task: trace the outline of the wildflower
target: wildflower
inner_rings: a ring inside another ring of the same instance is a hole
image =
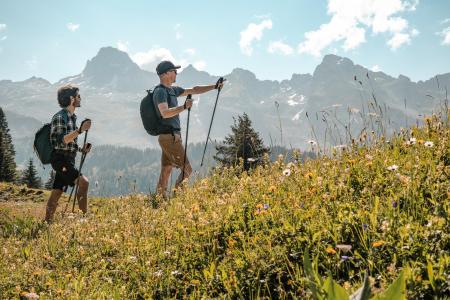
[[[392,171],[399,169],[398,168],[398,166],[394,164],[394,165],[389,166],[388,165],[387,170]]]
[[[264,204],[263,207],[265,210],[269,209],[269,207],[270,209],[269,204]]]
[[[25,291],[20,293],[20,296],[25,298],[28,299],[39,299],[39,297],[36,293],[32,292],[25,292]]]
[[[153,273],[156,277],[161,277],[163,273],[163,271],[161,270],[159,270]]]
[[[175,270],[171,272],[171,275],[178,276],[176,275],[181,275],[182,273],[177,270]]]
[[[137,260],[137,257],[135,256],[129,256],[129,258],[132,262],[133,261]]]
[[[254,162],[257,160],[254,158],[248,158],[247,161],[250,162]]]
[[[366,230],[370,227],[369,226],[368,224],[363,224],[363,229]]]
[[[352,248],[352,245],[340,244],[338,244],[337,246],[336,244],[336,248],[344,252],[345,253],[349,252]]]
[[[334,149],[339,150],[340,149],[345,150],[347,147],[347,145],[343,144],[341,145],[337,145],[333,147]]]
[[[419,139],[419,140],[416,142],[420,145],[424,144],[424,140]]]
[[[337,252],[331,247],[327,247],[326,250],[327,253],[330,254],[336,254]]]
[[[193,285],[197,285],[196,286],[200,284],[200,281],[197,279],[193,279],[192,281],[191,279],[191,284]]]
[[[270,193],[274,193],[276,189],[277,188],[273,185],[271,185],[268,190],[269,190]]]
[[[341,256],[341,258],[344,262],[345,261],[349,259],[351,257],[347,256],[343,255],[345,256]]]
[[[313,140],[308,140],[308,143],[313,146],[317,145],[317,142]]]
[[[286,169],[284,170],[283,171],[283,175],[287,177],[291,175],[291,170],[290,169]]]
[[[382,222],[381,229],[383,232],[389,230],[389,222],[385,220]]]
[[[395,208],[396,208],[398,203],[396,202],[398,201],[393,200],[392,203],[392,207]]]
[[[396,175],[399,180],[404,184],[408,184],[410,181],[410,177],[397,173]]]
[[[372,246],[375,248],[379,247],[385,244],[386,242],[382,240],[377,241],[373,242]]]
[[[311,172],[308,172],[307,175],[306,173],[304,177],[308,179],[312,179],[313,175]]]
[[[424,144],[425,147],[432,148],[434,145],[435,144],[431,141],[426,141]]]
[[[416,144],[417,140],[417,139],[412,137],[412,138],[409,139],[410,144],[412,145]]]

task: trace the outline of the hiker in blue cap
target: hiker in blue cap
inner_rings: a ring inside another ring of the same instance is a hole
[[[158,194],[166,198],[166,191],[168,183],[173,167],[184,169],[180,174],[176,182],[176,188],[192,173],[192,168],[187,157],[185,160],[184,149],[181,137],[181,129],[179,115],[182,112],[192,107],[193,99],[186,99],[183,105],[178,105],[177,97],[179,97],[196,94],[200,94],[223,87],[223,81],[219,81],[214,84],[202,86],[197,86],[186,89],[173,85],[176,81],[178,70],[181,66],[175,65],[171,62],[166,60],[161,62],[156,66],[156,71],[160,79],[160,84],[153,90],[153,100],[157,107],[157,113],[161,118],[161,123],[172,130],[159,134],[158,141],[162,149],[161,166],[161,171],[157,188]]]

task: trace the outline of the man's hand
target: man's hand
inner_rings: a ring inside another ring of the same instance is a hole
[[[92,147],[93,146],[89,143],[86,143],[86,144],[81,151],[81,152],[85,154],[89,153]]]
[[[185,103],[184,104],[184,108],[187,109],[191,108],[193,104],[193,99],[186,99]]]
[[[220,77],[217,81],[215,85],[215,89],[222,89],[223,85],[224,85],[224,81],[225,81],[227,80],[222,77]]]
[[[87,119],[83,120],[80,126],[79,131],[80,134],[85,131],[89,130],[91,126],[91,121],[90,119]]]

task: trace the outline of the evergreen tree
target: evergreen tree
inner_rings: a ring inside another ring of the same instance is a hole
[[[30,159],[29,162],[27,169],[25,169],[22,175],[21,182],[19,183],[24,184],[25,184],[30,188],[41,188],[42,184],[41,177],[37,176],[37,172],[32,159]]]
[[[0,108],[0,181],[12,182],[15,180],[16,174],[15,152],[11,136],[9,132],[8,124],[2,108]]]
[[[269,149],[265,147],[262,140],[257,132],[252,128],[251,121],[245,112],[242,116],[238,116],[237,121],[234,117],[234,124],[231,128],[232,132],[225,138],[224,142],[216,147],[217,152],[214,159],[223,165],[228,166],[232,166],[239,164],[239,160],[242,159],[244,163],[244,169],[247,170],[257,165],[262,163],[264,154],[269,153]]]
[[[47,181],[44,186],[45,189],[50,190],[53,188],[54,178],[55,180],[55,174],[56,174],[54,170],[51,170],[50,175]]]

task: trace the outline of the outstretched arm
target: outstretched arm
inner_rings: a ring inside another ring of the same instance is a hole
[[[183,93],[179,96],[186,96],[190,94],[201,94],[212,90],[215,89],[215,84],[211,84],[213,85],[196,86],[192,88],[185,89]]]

